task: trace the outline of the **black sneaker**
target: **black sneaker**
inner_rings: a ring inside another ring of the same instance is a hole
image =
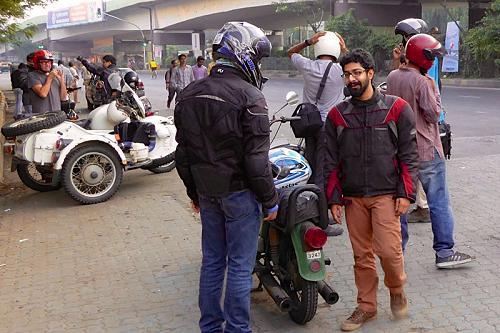
[[[444,258],[440,258],[436,256],[436,266],[439,268],[454,268],[457,266],[468,263],[472,261],[472,257],[469,255],[456,251],[454,254]]]

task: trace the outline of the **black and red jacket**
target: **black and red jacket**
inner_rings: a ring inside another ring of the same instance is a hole
[[[392,194],[396,197],[402,197],[414,202],[418,167],[418,157],[414,116],[411,108],[407,102],[397,96],[383,95],[376,90],[373,96],[369,101],[361,101],[351,98],[344,101],[335,106],[329,113],[325,124],[326,144],[325,169],[326,193],[329,204],[343,204],[343,196],[366,197],[388,194]]]

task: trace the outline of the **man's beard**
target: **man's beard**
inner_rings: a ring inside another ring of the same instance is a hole
[[[368,87],[369,83],[367,79],[366,81],[359,81],[359,82],[354,84],[354,85],[349,84],[347,87],[352,97],[360,97],[365,92]]]

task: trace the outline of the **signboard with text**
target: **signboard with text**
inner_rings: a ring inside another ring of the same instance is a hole
[[[442,68],[442,72],[458,72],[459,66],[459,35],[460,31],[459,28],[455,22],[448,22],[447,27],[445,41],[445,48],[446,52],[443,58]]]
[[[86,24],[103,21],[104,13],[104,5],[103,0],[90,0],[85,2],[77,4],[73,6],[56,10],[49,11],[47,15],[47,25],[48,29],[52,29],[76,25]]]

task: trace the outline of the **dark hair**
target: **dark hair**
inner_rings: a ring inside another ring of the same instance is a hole
[[[73,67],[74,66],[73,62],[70,61],[68,64],[69,67]]]
[[[178,60],[182,59],[180,58],[183,57],[187,58],[187,55],[185,54],[179,54],[178,56]]]
[[[202,56],[198,56],[197,58],[197,62],[201,60],[205,60],[206,59]]]
[[[104,61],[109,62],[110,62],[114,65],[116,65],[116,58],[112,55],[106,55],[102,58],[104,63]]]
[[[18,65],[18,69],[23,69],[27,68],[27,65],[25,63],[21,63]]]
[[[58,60],[58,65],[64,65],[64,62],[62,60]]]
[[[371,69],[375,69],[375,65],[373,57],[370,53],[362,49],[357,49],[353,50],[349,52],[340,58],[340,64],[343,70],[346,64],[353,63],[359,63],[365,70]]]
[[[29,62],[33,60],[34,56],[34,52],[30,53],[26,56],[26,60]]]
[[[173,59],[171,62],[171,64],[175,64],[177,60]]]

